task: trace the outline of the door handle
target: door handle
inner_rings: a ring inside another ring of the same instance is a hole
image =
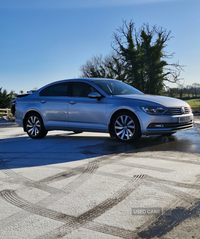
[[[44,100],[40,101],[42,104],[47,103],[45,102],[47,101]]]
[[[69,104],[73,105],[77,103],[75,101],[71,101],[70,100]]]

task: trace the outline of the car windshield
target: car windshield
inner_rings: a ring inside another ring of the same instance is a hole
[[[96,80],[92,82],[95,84],[103,90],[109,95],[120,95],[137,94],[143,94],[142,92],[127,84],[123,82],[115,80]]]

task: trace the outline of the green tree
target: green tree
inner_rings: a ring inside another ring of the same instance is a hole
[[[153,26],[151,30],[148,24],[144,24],[141,29],[137,31],[132,20],[129,24],[123,21],[123,25],[117,31],[117,33],[114,33],[114,44],[113,48],[122,58],[125,63],[128,70],[128,83],[146,93],[153,94],[161,94],[166,81],[173,83],[177,83],[179,80],[180,71],[182,70],[181,66],[177,63],[170,64],[165,60],[172,58],[174,54],[168,55],[164,50],[166,46],[166,42],[171,39],[171,33],[160,27]]]
[[[162,91],[165,86],[165,82],[177,83],[179,81],[179,77],[182,67],[177,63],[170,64],[165,60],[172,58],[173,54],[169,55],[168,56],[164,50],[166,46],[166,42],[171,39],[171,32],[159,27],[153,26],[151,30],[148,24],[144,24],[141,29],[137,31],[133,22],[131,20],[128,24],[124,21],[122,26],[113,35],[114,40],[112,44],[113,53],[104,59],[102,57],[95,57],[90,61],[81,67],[82,77],[99,77],[114,78],[125,82],[137,88],[145,93],[154,94],[162,94]]]
[[[11,104],[12,96],[12,91],[9,95],[6,90],[3,90],[3,92],[1,87],[0,89],[0,108],[10,108]]]
[[[194,89],[194,96],[197,97],[199,93],[200,89],[200,84],[198,83],[193,83],[192,86]]]

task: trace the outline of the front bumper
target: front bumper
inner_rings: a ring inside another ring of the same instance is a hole
[[[176,115],[170,116],[165,115],[157,116],[159,115],[155,116],[149,115],[145,117],[146,120],[144,121],[142,126],[141,129],[143,135],[157,135],[161,134],[174,133],[178,131],[183,130],[191,129],[193,126],[193,114],[191,113],[189,114],[182,115],[174,116]]]
[[[160,133],[158,134],[166,133],[173,133],[181,130],[185,130],[189,129],[193,127],[193,121],[189,121],[191,122],[181,123],[174,123],[152,124],[149,125],[147,130],[148,132],[148,134],[154,134]]]

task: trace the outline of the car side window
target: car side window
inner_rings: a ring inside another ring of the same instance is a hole
[[[59,97],[68,96],[68,89],[69,83],[57,83],[59,84],[55,84],[47,87],[40,92],[40,96],[55,96],[53,97],[57,96]]]
[[[73,82],[72,85],[72,91],[71,96],[74,97],[88,97],[88,94],[92,92],[98,92],[95,88],[88,84],[83,82]]]

